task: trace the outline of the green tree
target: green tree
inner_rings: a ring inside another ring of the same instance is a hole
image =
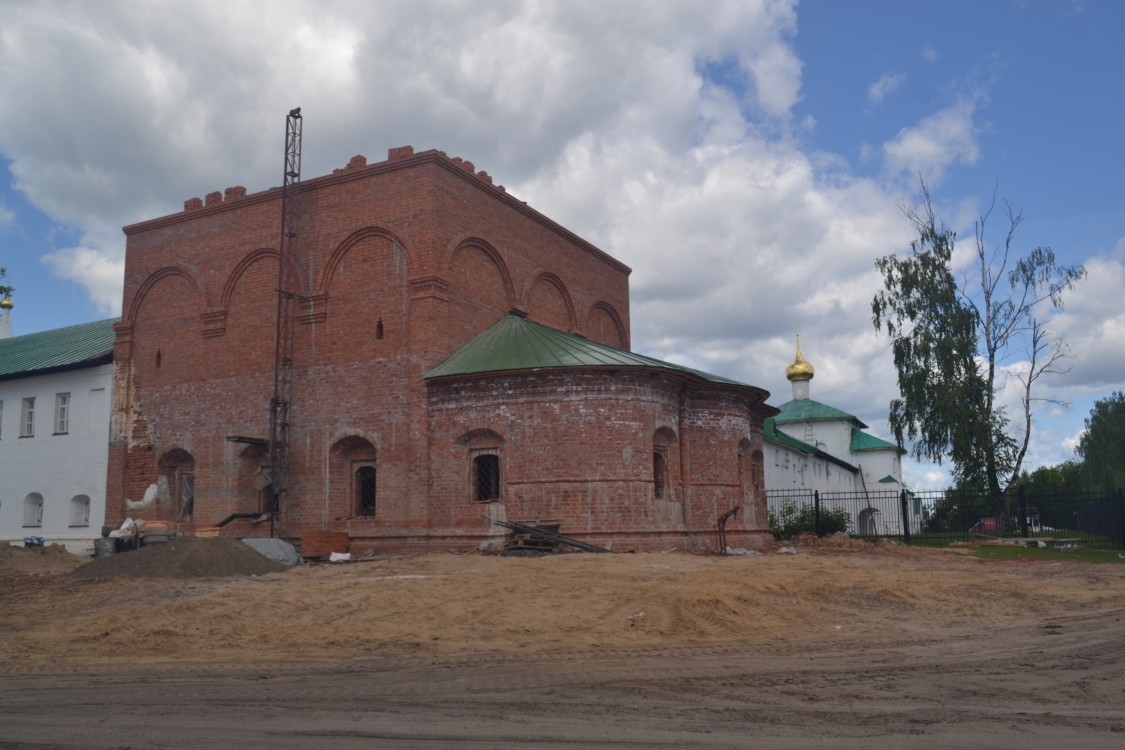
[[[0,267],[0,299],[14,291],[14,287],[6,283],[8,279],[5,267]]]
[[[1019,482],[1024,485],[1028,497],[1065,494],[1082,492],[1089,489],[1088,484],[1083,475],[1083,467],[1079,462],[1071,461],[1066,461],[1057,465],[1040,467],[1031,472],[1023,472]]]
[[[1044,376],[1067,371],[1068,351],[1064,341],[1049,339],[1041,318],[1043,305],[1062,306],[1062,293],[1086,274],[1082,266],[1060,266],[1050,247],[1038,247],[1018,258],[1014,247],[1016,231],[1024,217],[1004,202],[1008,226],[1005,238],[993,248],[986,239],[986,228],[996,201],[974,222],[974,266],[959,279],[952,264],[957,236],[936,217],[929,192],[923,180],[917,203],[902,207],[917,234],[906,257],[886,256],[875,261],[885,286],[872,300],[873,323],[877,331],[885,328],[890,337],[900,393],[890,404],[889,423],[900,445],[910,441],[912,455],[921,460],[951,461],[957,485],[979,487],[999,504],[1017,479],[1029,441],[1034,409],[1043,399],[1037,386]],[[1018,379],[1022,407],[1014,423],[999,398],[1009,376]]]
[[[1086,429],[1079,441],[1077,451],[1083,462],[1083,473],[1095,488],[1108,491],[1125,486],[1125,394],[1117,392],[1105,399],[1096,401],[1085,423]]]

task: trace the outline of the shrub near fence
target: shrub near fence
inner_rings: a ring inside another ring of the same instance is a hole
[[[1076,493],[1024,496],[1022,490],[1010,494],[999,505],[988,495],[948,491],[934,491],[904,494],[886,491],[817,493],[811,490],[766,491],[772,530],[780,538],[789,538],[791,530],[815,524],[817,505],[820,510],[820,534],[835,533],[843,523],[852,536],[900,538],[911,543],[940,544],[993,537],[1047,539],[1062,542],[1074,541],[1088,547],[1125,547],[1125,494],[1120,490],[1110,493]]]

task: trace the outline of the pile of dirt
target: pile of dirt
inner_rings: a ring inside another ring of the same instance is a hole
[[[71,574],[74,578],[99,580],[117,578],[218,578],[255,576],[287,570],[287,566],[269,559],[238,540],[225,538],[178,537],[164,543],[147,545],[137,550],[96,558],[88,564],[74,570]]]
[[[27,575],[45,575],[67,573],[85,564],[89,559],[68,552],[65,546],[58,544],[26,547],[0,543],[0,572],[15,573]]]

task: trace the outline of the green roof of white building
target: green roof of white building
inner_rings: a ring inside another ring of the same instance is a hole
[[[0,379],[10,379],[109,363],[112,358],[112,348],[115,336],[113,326],[120,318],[103,320],[28,334],[0,340]]]
[[[826,421],[835,421],[839,420],[850,421],[857,427],[864,428],[869,427],[856,417],[833,407],[811,399],[794,399],[778,407],[780,412],[775,419],[780,424],[795,422]]]

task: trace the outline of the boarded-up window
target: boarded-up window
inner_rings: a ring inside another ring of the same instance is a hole
[[[71,499],[70,516],[69,526],[73,527],[85,527],[89,526],[90,503],[90,498],[86,495],[76,495]]]
[[[24,506],[23,527],[40,527],[42,523],[44,501],[42,495],[38,493],[30,493],[25,497]]]
[[[656,448],[653,453],[653,473],[654,493],[656,499],[665,499],[667,492],[668,464],[666,452],[666,448]]]

